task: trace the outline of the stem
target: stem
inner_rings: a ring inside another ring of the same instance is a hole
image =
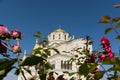
[[[20,65],[20,61],[19,54],[17,51],[16,55],[18,63],[18,68],[19,66],[20,72],[21,72],[23,77],[24,77],[25,80],[27,80],[24,74],[24,70],[23,72],[22,69]],[[19,46],[19,39],[16,39],[16,42]]]
[[[11,48],[13,46],[10,44],[10,40],[9,39],[7,40],[6,41]]]
[[[19,44],[19,39],[16,39],[16,42],[18,46]]]
[[[1,42],[1,44],[7,48],[11,51],[12,51],[12,49],[8,47],[5,43]]]
[[[21,72],[23,77],[24,77],[25,80],[27,80],[24,74],[24,73],[21,68],[20,64],[19,53],[16,53],[16,56],[18,60],[17,59],[18,63],[18,66],[20,70],[20,72]]]

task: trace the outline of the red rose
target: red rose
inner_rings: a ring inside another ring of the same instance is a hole
[[[14,44],[12,47],[12,51],[15,53],[20,53],[21,51],[21,49],[19,45],[18,44]]]
[[[90,56],[94,59],[96,59],[98,57],[94,54],[93,54]]]
[[[21,32],[18,30],[12,30],[11,37],[14,39],[21,39]]]
[[[106,56],[103,54],[98,56],[100,62],[104,60],[105,58],[106,60]]]
[[[105,51],[107,52],[111,52],[112,51],[112,47],[110,46],[105,46]]]
[[[103,37],[101,39],[101,45],[102,43],[103,47],[111,45],[110,44],[110,42],[107,38]]]

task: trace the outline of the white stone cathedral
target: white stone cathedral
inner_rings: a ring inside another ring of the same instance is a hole
[[[76,65],[74,61],[72,64],[69,64],[67,61],[75,55],[79,53],[75,50],[82,51],[85,47],[86,49],[86,44],[85,44],[87,40],[83,38],[79,38],[75,39],[74,36],[72,36],[67,32],[64,30],[60,28],[59,28],[55,30],[48,35],[48,46],[55,48],[60,52],[60,54],[54,53],[55,52],[51,53],[51,55],[48,59],[48,60],[51,64],[53,68],[53,69],[49,71],[53,71],[57,73],[58,73],[58,75],[54,74],[55,79],[56,78],[60,75],[64,74],[64,78],[67,80],[68,80],[72,77],[75,77],[75,80],[77,80],[78,77],[77,74],[76,74],[72,76],[68,76],[68,75],[63,73],[64,71],[73,72],[77,72],[77,70],[78,70]],[[83,60],[86,58],[82,58],[86,55],[83,54],[80,54],[81,59],[81,63],[85,61]],[[90,45],[92,44],[88,45],[88,49],[89,49],[91,53],[92,49],[92,45]],[[24,80],[20,74],[18,77],[18,80]],[[27,77],[30,77],[30,75],[26,73],[25,75],[27,75]],[[33,48],[40,46],[36,44],[35,43],[35,47]],[[34,69],[32,68],[30,69],[33,69],[32,74],[34,74]],[[84,78],[81,80],[85,80]],[[37,41],[35,42],[37,43]]]

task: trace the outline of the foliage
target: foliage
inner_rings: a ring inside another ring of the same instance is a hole
[[[120,36],[118,31],[116,30],[120,28],[120,17],[116,17],[112,19],[110,16],[102,16],[102,19],[98,22],[102,24],[106,24],[106,23],[110,25],[112,27],[110,27],[105,30],[105,34],[107,34],[112,31],[116,31],[115,32],[117,35],[116,39],[119,40],[120,40]]]

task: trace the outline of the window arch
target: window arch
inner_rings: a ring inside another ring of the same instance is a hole
[[[65,41],[66,39],[66,35],[64,35]]]
[[[61,39],[61,34],[59,34],[59,39]]]
[[[61,69],[70,70],[72,70],[72,63],[70,63],[67,61],[65,61],[61,60]]]
[[[55,35],[53,33],[53,41],[55,39]]]

